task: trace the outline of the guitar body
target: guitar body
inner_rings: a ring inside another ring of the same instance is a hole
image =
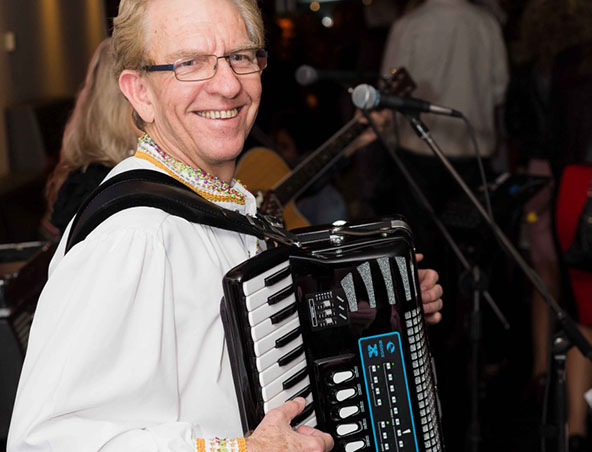
[[[259,192],[265,194],[274,188],[278,183],[292,172],[290,168],[282,158],[278,154],[271,150],[263,147],[257,147],[248,151],[242,156],[237,165],[236,178],[242,182],[255,195]],[[283,216],[287,230],[302,227],[311,226],[306,219],[298,210],[293,200],[288,202],[283,208]]]

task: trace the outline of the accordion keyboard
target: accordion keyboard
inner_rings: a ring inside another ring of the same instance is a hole
[[[276,266],[252,279],[243,282],[243,290],[252,340],[252,353],[255,359],[264,411],[265,413],[296,397],[305,397],[306,406],[303,412],[295,421],[295,426],[303,425],[316,426],[316,419],[313,407],[313,399],[300,322],[298,314],[292,279],[287,262]]]

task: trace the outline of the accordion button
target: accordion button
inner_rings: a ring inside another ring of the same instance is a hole
[[[344,448],[346,452],[355,452],[359,451],[365,447],[366,447],[366,442],[363,440],[358,440],[347,443]]]
[[[361,430],[361,426],[357,423],[350,423],[346,424],[342,424],[338,425],[336,431],[338,436],[343,436],[351,434]]]
[[[337,391],[336,390],[335,396],[338,402],[340,402],[346,400],[355,396],[357,392],[355,388],[347,388]]]
[[[348,371],[335,372],[332,376],[332,382],[335,384],[339,384],[348,381],[354,377],[354,373],[353,372],[348,370]]]
[[[340,418],[343,419],[350,417],[359,413],[360,412],[360,408],[356,405],[351,405],[353,406],[347,406],[339,409],[338,413]]]

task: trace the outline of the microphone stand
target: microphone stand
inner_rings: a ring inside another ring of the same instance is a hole
[[[437,215],[434,209],[397,154],[387,143],[383,135],[367,112],[363,109],[362,112],[381,143],[389,153],[418,200],[429,214],[435,225],[440,231],[468,275],[472,275],[473,307],[470,324],[470,333],[472,366],[471,389],[471,420],[469,438],[472,452],[477,452],[479,443],[481,439],[481,432],[479,420],[479,352],[482,335],[481,330],[481,296],[485,299],[505,329],[509,329],[510,325],[487,290],[479,266],[471,265]]]
[[[549,292],[544,283],[534,270],[530,267],[503,232],[489,215],[458,173],[451,164],[431,135],[428,128],[420,119],[418,114],[404,112],[411,126],[420,138],[427,143],[430,148],[443,164],[472,202],[488,225],[504,251],[515,261],[528,279],[541,295],[555,315],[557,323],[569,342],[577,347],[584,356],[592,360],[592,347],[585,337],[581,334],[573,320],[561,308]],[[567,452],[565,396],[565,386],[564,369],[559,368],[560,377],[559,382],[560,387],[556,390],[559,414],[564,419],[556,419],[559,425],[558,434],[558,452]],[[561,347],[559,354],[559,360],[564,360],[565,349]]]

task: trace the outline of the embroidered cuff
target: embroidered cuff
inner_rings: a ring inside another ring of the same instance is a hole
[[[196,439],[196,452],[246,452],[246,442],[244,438],[235,438],[233,439],[221,438],[215,437],[217,438],[204,439],[200,438]]]

